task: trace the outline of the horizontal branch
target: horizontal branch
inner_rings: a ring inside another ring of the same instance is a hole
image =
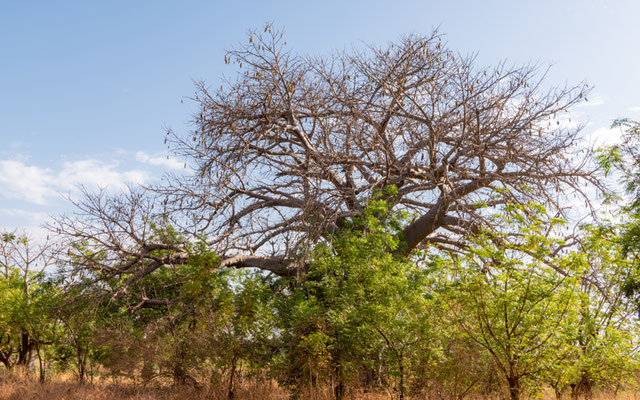
[[[221,268],[231,267],[238,268],[255,268],[273,273],[279,276],[292,276],[304,271],[308,268],[308,265],[297,261],[292,261],[286,260],[280,257],[273,257],[249,255],[239,255],[223,260],[220,265]]]

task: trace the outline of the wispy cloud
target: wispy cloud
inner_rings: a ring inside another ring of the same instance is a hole
[[[60,187],[68,191],[72,191],[79,185],[83,185],[114,189],[121,189],[125,187],[127,183],[138,184],[144,183],[148,179],[148,174],[144,171],[136,169],[125,170],[123,171],[118,170],[118,163],[107,163],[97,160],[88,159],[79,161],[65,162],[62,169],[58,175]]]
[[[20,234],[26,234],[29,238],[42,243],[51,233],[43,226],[52,220],[52,216],[48,213],[41,210],[34,210],[14,208],[0,208],[0,219],[6,225],[0,225],[0,232],[12,232],[17,230]]]
[[[585,98],[585,101],[580,103],[577,107],[590,107],[599,106],[604,105],[607,99],[598,93],[595,93]]]
[[[147,164],[155,166],[161,166],[170,169],[183,169],[186,165],[174,158],[170,158],[167,156],[153,156],[146,153],[142,151],[138,151],[135,156],[136,161]]]
[[[29,221],[37,225],[41,224],[45,221],[49,219],[49,214],[41,211],[31,211],[22,209],[14,208],[0,208],[0,215],[20,218],[24,220]]]
[[[595,130],[591,133],[587,135],[587,140],[596,147],[606,146],[615,144],[620,142],[621,136],[621,132],[619,128],[602,127]]]
[[[630,107],[627,109],[631,112],[637,113],[640,112],[640,106],[633,106],[635,107]]]
[[[585,125],[583,113],[578,112],[574,112],[567,114],[562,113],[562,114],[551,116],[539,123],[539,127],[544,128],[546,127],[554,129],[558,129],[573,130]]]
[[[21,235],[25,235],[36,243],[42,243],[50,237],[51,232],[45,228],[41,226],[37,225],[21,225],[20,227],[12,226],[6,226],[0,225],[0,232],[16,232]]]
[[[47,198],[55,194],[55,174],[51,169],[28,165],[21,161],[5,160],[0,162],[0,196],[12,199],[26,200],[26,201],[37,204],[45,204]]]
[[[121,189],[128,183],[140,184],[145,182],[148,176],[146,172],[138,169],[118,170],[118,163],[106,163],[98,160],[89,159],[76,161],[65,162],[60,170],[56,171],[50,168],[44,168],[28,164],[23,161],[7,160],[0,161],[0,197],[11,199],[23,200],[30,203],[41,205],[47,204],[48,200],[62,192],[74,192],[81,185],[112,189]]]
[[[11,229],[18,226],[31,229],[33,233],[42,236],[40,225],[47,221],[49,215],[56,215],[69,209],[70,205],[62,201],[62,195],[68,195],[73,198],[79,195],[79,186],[85,186],[90,190],[94,188],[101,188],[111,191],[120,191],[130,184],[136,185],[148,183],[168,170],[191,172],[184,163],[174,158],[168,158],[159,153],[133,152],[122,149],[117,149],[111,153],[79,159],[63,161],[44,166],[38,165],[37,160],[22,152],[5,150],[0,152],[0,223],[0,229]]]

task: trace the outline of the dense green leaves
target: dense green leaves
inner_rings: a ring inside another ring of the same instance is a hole
[[[497,395],[514,399],[540,395],[545,387],[558,394],[589,395],[595,390],[616,390],[633,385],[640,366],[636,308],[629,295],[638,276],[628,231],[612,223],[578,227],[570,239],[564,239],[565,223],[534,203],[495,206],[492,225],[507,227],[504,232],[481,229],[456,251],[435,246],[405,257],[395,251],[402,242],[399,234],[412,215],[390,211],[395,189],[390,188],[365,201],[363,216],[350,218],[306,255],[309,267],[296,277],[280,277],[243,269],[219,269],[220,258],[203,241],[188,242],[167,225],[148,223],[159,246],[147,252],[148,259],[169,260],[180,242],[181,262],[163,265],[135,281],[99,270],[82,270],[82,275],[52,275],[28,266],[4,262],[0,290],[0,355],[6,368],[31,364],[20,357],[38,355],[42,366],[74,372],[81,382],[98,376],[131,377],[145,384],[167,382],[207,387],[231,399],[245,381],[277,381],[295,397],[357,397],[363,391],[385,391],[395,398],[422,397],[458,398]],[[104,257],[95,245],[75,246],[76,262]],[[3,241],[14,251],[30,244],[8,233]]]

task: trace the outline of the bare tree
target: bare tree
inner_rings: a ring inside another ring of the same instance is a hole
[[[112,296],[135,302],[128,305],[132,308],[165,306],[179,302],[179,297],[166,298],[171,287],[140,284],[144,278],[165,267],[174,268],[185,263],[189,255],[189,246],[193,238],[181,235],[169,228],[166,214],[154,209],[157,202],[156,196],[143,188],[130,187],[120,194],[109,194],[104,190],[93,192],[83,188],[80,200],[70,200],[75,206],[75,214],[60,217],[46,227],[60,237],[61,241],[68,250],[63,263],[67,268],[68,283],[71,287],[90,288],[89,292],[79,291],[77,297]],[[178,280],[170,285],[174,288],[182,283]]]
[[[589,165],[590,149],[580,147],[579,127],[559,123],[561,114],[586,97],[587,85],[545,89],[545,72],[534,66],[511,68],[504,63],[492,68],[475,67],[475,58],[462,56],[446,48],[437,32],[429,36],[410,35],[385,47],[335,53],[327,57],[303,57],[286,50],[284,35],[267,26],[263,33],[251,33],[248,44],[225,54],[225,62],[238,67],[238,75],[213,92],[200,82],[194,99],[201,109],[194,119],[194,129],[187,137],[169,133],[170,148],[193,163],[194,175],[169,177],[168,184],[148,190],[132,190],[120,197],[86,193],[85,198],[76,204],[80,216],[60,219],[50,228],[67,235],[76,250],[81,242],[84,252],[73,252],[73,263],[95,273],[91,279],[120,276],[121,293],[162,266],[177,266],[189,258],[189,244],[193,239],[204,240],[223,257],[221,267],[254,267],[283,276],[296,274],[306,266],[308,249],[320,240],[326,240],[352,218],[363,214],[368,198],[392,185],[397,191],[388,200],[393,208],[410,211],[414,218],[400,234],[404,244],[397,252],[407,254],[417,247],[435,243],[442,247],[459,248],[465,236],[493,223],[487,216],[505,202],[527,203],[532,199],[560,212],[563,199],[571,193],[586,198],[582,184],[601,185]],[[156,306],[180,300],[157,298],[148,293],[140,293],[138,306]],[[181,235],[170,236],[150,228],[152,223],[180,228]]]
[[[196,172],[191,180],[174,179],[172,186],[159,189],[168,198],[170,208],[188,213],[196,231],[210,232],[213,244],[227,257],[222,266],[251,266],[285,274],[296,273],[308,246],[337,230],[345,220],[362,213],[365,201],[375,191],[394,185],[398,194],[390,200],[394,207],[410,210],[416,218],[402,232],[405,253],[424,244],[458,245],[457,239],[491,222],[485,218],[486,210],[504,202],[526,202],[533,199],[559,211],[564,192],[583,194],[581,184],[600,185],[588,165],[590,149],[579,148],[578,127],[566,127],[557,116],[585,98],[588,85],[545,89],[545,72],[534,66],[512,68],[503,63],[493,68],[477,68],[474,56],[464,57],[446,48],[437,32],[429,36],[410,35],[385,47],[370,47],[318,58],[300,56],[286,50],[284,35],[267,26],[262,34],[251,33],[248,44],[225,55],[225,62],[238,66],[238,75],[213,92],[200,82],[195,98],[201,110],[194,118],[194,130],[187,136],[168,134],[175,152],[192,160]]]

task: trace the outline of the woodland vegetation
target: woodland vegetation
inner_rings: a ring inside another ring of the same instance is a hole
[[[21,375],[49,386],[56,375],[69,374],[88,386],[102,381],[156,389],[157,399],[179,390],[198,398],[306,398],[472,399],[477,398],[578,398],[635,391],[640,381],[640,264],[640,124],[626,120],[617,121],[623,140],[615,146],[593,150],[582,139],[581,127],[566,123],[566,113],[589,96],[589,86],[552,87],[540,67],[478,66],[474,58],[448,50],[438,34],[405,37],[384,47],[367,47],[316,58],[289,51],[283,34],[268,26],[223,58],[238,71],[215,90],[198,83],[194,101],[199,108],[189,134],[167,133],[169,150],[186,160],[189,173],[170,176],[154,187],[132,187],[124,193],[85,190],[71,214],[55,218],[46,241],[34,242],[18,231],[3,233],[0,244],[0,388]],[[621,181],[620,195],[604,184],[605,175]]]

